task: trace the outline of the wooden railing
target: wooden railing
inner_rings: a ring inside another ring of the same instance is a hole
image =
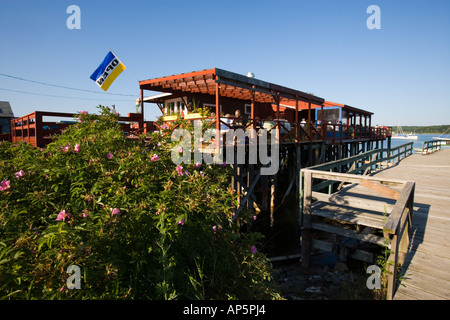
[[[415,183],[413,182],[406,182],[402,191],[394,207],[389,216],[384,227],[384,237],[390,241],[390,254],[387,263],[388,278],[387,291],[387,297],[389,300],[393,300],[397,285],[397,264],[403,266],[410,242],[414,199]]]
[[[364,175],[387,168],[395,165],[413,153],[413,142],[410,142],[391,149],[386,148],[373,150],[350,157],[317,165],[307,168],[313,170],[318,170],[332,172],[337,172],[353,174],[362,174]],[[336,181],[328,180],[317,183],[313,186],[314,190],[320,190],[327,187],[330,194]],[[302,174],[300,180],[300,190],[302,190],[303,180],[302,182]]]
[[[328,124],[320,125],[298,122],[290,122],[284,119],[264,120],[247,118],[221,117],[219,118],[221,130],[235,129],[237,128],[246,129],[255,128],[256,130],[265,129],[270,133],[277,129],[280,129],[280,142],[310,142],[322,140],[331,140],[333,143],[351,140],[382,140],[392,135],[392,127],[376,127],[334,124]],[[199,117],[195,118],[190,116],[185,119],[191,121],[202,119],[214,123],[217,121],[215,116],[207,117]],[[169,124],[177,121],[179,117],[176,119],[165,118],[164,123]],[[237,126],[233,123],[237,122],[245,122],[244,126]]]
[[[12,142],[16,142],[23,141],[29,143],[34,146],[42,147],[52,140],[52,136],[59,133],[71,123],[44,122],[42,117],[46,116],[64,118],[70,118],[74,120],[74,114],[70,113],[50,112],[43,112],[37,111],[21,117],[11,120],[11,138]]]
[[[324,124],[318,127],[318,131],[321,131],[323,136],[328,140],[331,140],[333,143],[342,141],[351,140],[362,140],[366,139],[373,140],[382,140],[392,135],[392,127],[373,127],[357,125],[351,125],[331,123],[329,124]]]
[[[304,266],[308,266],[309,262],[312,242],[311,230],[316,229],[374,243],[380,243],[379,237],[371,234],[363,234],[347,229],[341,230],[334,226],[324,226],[324,224],[314,224],[312,217],[314,216],[313,199],[313,193],[314,179],[343,183],[360,184],[389,198],[396,200],[395,204],[390,212],[385,213],[386,217],[384,225],[381,225],[385,244],[389,249],[390,254],[387,263],[388,274],[387,295],[387,299],[392,299],[395,293],[397,282],[397,265],[403,265],[409,245],[411,233],[411,222],[413,210],[414,194],[415,183],[406,181],[382,179],[367,176],[308,169],[301,169],[304,179],[303,206],[302,233],[302,262]],[[371,222],[380,219],[380,215],[375,215],[369,218]],[[391,186],[402,187],[401,192],[386,186]],[[347,213],[340,211],[338,220],[342,218]],[[359,205],[366,200],[363,197],[358,200]],[[371,205],[367,203],[361,207],[367,208]],[[364,213],[366,218],[369,213]]]
[[[71,113],[49,112],[36,111],[22,117],[11,120],[11,141],[14,142],[24,141],[36,147],[43,147],[52,141],[55,135],[59,134],[70,125],[76,123],[75,114]],[[129,113],[127,117],[119,117],[118,120],[122,128],[127,135],[144,133],[154,130],[153,122],[146,121],[142,121],[142,116],[139,114]],[[43,121],[45,117],[53,117],[62,118],[68,120],[55,122]],[[136,126],[129,123],[136,123]]]
[[[437,151],[440,150],[442,145],[445,145],[446,141],[440,140],[432,140],[428,141],[424,141],[422,144],[421,154],[424,155],[432,153]]]

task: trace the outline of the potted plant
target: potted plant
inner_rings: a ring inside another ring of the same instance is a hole
[[[179,114],[175,113],[172,113],[172,111],[169,104],[166,104],[166,113],[161,117],[163,121],[174,121],[178,119],[179,118]]]
[[[198,112],[195,112],[187,114],[184,116],[184,119],[188,119],[186,120],[193,119],[202,118],[202,115]]]
[[[173,114],[169,115],[166,115],[162,116],[162,120],[165,121],[174,121],[178,119],[179,117],[179,115],[177,114]]]
[[[206,109],[210,110],[207,108],[201,108],[200,106],[200,102],[195,100],[193,97],[191,105],[192,112],[189,113],[184,116],[185,119],[196,119],[203,118],[207,117],[204,110]]]

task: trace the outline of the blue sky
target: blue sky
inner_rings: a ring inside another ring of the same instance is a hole
[[[398,119],[402,125],[427,125],[450,124],[450,1],[446,0],[341,0],[292,1],[242,0],[188,0],[112,1],[0,0],[0,73],[31,80],[100,92],[99,93],[76,91],[37,84],[0,76],[0,100],[10,102],[17,117],[37,110],[69,112],[84,110],[95,112],[97,104],[114,105],[121,114],[135,111],[135,100],[139,95],[139,87],[135,77],[140,80],[217,67],[241,74],[254,73],[256,78],[314,94],[327,100],[347,104],[374,112],[373,124],[396,125]],[[104,58],[110,47],[128,68],[117,78],[107,92],[130,96],[106,95],[89,77]],[[373,4],[379,6],[381,11],[381,30],[370,30],[366,27],[367,7]],[[65,12],[72,3],[81,9],[81,30],[69,30],[65,24],[70,15]],[[159,108],[146,108],[145,118],[152,121],[160,114]]]

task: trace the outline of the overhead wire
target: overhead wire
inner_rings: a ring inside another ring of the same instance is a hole
[[[76,88],[54,84],[33,80],[27,79],[20,77],[2,73],[0,73],[0,76],[2,76],[14,79],[28,82],[33,83],[49,86],[65,89],[78,91],[85,92],[95,93],[99,94],[112,95],[121,96],[136,97],[136,95],[126,94],[115,93],[101,92],[92,90]],[[1,89],[4,90],[9,90],[7,89]],[[20,92],[23,93],[27,93],[25,92]],[[94,100],[96,99],[91,99]]]
[[[39,93],[29,92],[17,90],[2,88],[0,88],[0,90],[1,90],[18,93],[34,95],[50,97],[61,98],[69,99],[84,100],[94,100],[105,99],[103,98],[90,98],[74,97],[62,96],[56,95],[52,95]],[[129,101],[132,99],[123,100],[125,99],[119,99],[111,98],[111,100],[118,101]]]

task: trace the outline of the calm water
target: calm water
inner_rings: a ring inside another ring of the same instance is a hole
[[[418,134],[418,140],[409,140],[395,139],[391,139],[391,147],[393,148],[400,145],[411,142],[414,142],[413,148],[417,148],[421,149],[423,144],[423,142],[427,141],[434,140],[433,137],[435,137],[450,138],[449,134],[444,135],[436,134]],[[450,146],[441,146],[444,148],[450,148]]]

